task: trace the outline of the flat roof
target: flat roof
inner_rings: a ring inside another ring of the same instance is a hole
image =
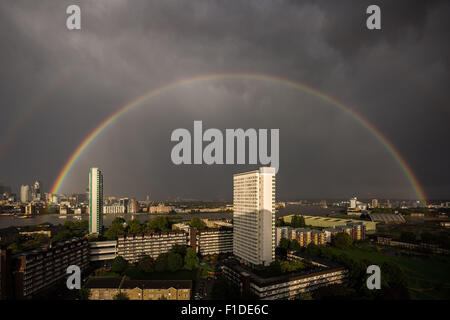
[[[167,289],[171,288],[180,289],[192,289],[192,280],[132,280],[127,278],[117,277],[90,277],[85,286],[87,288],[94,289],[92,288],[101,289],[103,288],[108,289],[132,289],[136,288],[147,289]]]
[[[312,276],[324,274],[335,271],[345,270],[345,267],[336,264],[329,261],[324,261],[323,259],[311,258],[303,254],[302,253],[302,258],[306,258],[319,263],[327,265],[325,267],[321,267],[317,266],[311,269],[305,271],[301,271],[292,273],[288,273],[273,277],[264,278],[254,273],[253,271],[241,264],[237,260],[227,261],[223,264],[236,272],[242,275],[246,273],[250,280],[259,286],[262,287],[270,286],[276,284],[293,281],[299,279],[312,277]]]
[[[192,280],[129,280],[127,279],[122,282],[121,289],[132,289],[136,288],[149,289],[167,289],[171,288],[180,289],[192,289]]]
[[[118,289],[121,281],[123,279],[120,277],[90,277],[85,286],[87,288],[107,288],[114,289],[114,288]]]

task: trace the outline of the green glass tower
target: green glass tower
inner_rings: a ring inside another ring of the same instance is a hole
[[[101,234],[103,225],[103,176],[101,171],[97,168],[91,168],[89,174],[89,233]]]

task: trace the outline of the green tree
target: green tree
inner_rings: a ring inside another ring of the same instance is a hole
[[[66,228],[70,229],[74,229],[75,227],[75,223],[73,221],[69,220],[68,220],[64,222],[63,226]]]
[[[167,231],[170,229],[170,225],[169,221],[167,217],[159,216],[157,217],[156,217],[151,220],[148,223],[146,227],[146,232],[154,231],[158,232],[159,231]]]
[[[281,272],[281,268],[280,261],[276,260],[269,265],[267,272],[268,271],[270,275],[279,275]]]
[[[190,226],[199,230],[202,230],[206,228],[206,225],[203,220],[198,217],[193,217],[190,222],[189,224]]]
[[[382,281],[386,282],[389,287],[406,287],[407,285],[407,279],[405,274],[396,263],[389,261],[385,261],[381,266],[382,276],[383,274]]]
[[[311,244],[310,242],[306,248],[305,253],[309,255],[316,256],[318,256],[320,253],[320,249],[315,243],[311,242]]]
[[[68,240],[72,238],[73,236],[72,232],[69,230],[63,230],[59,232],[52,238],[53,242],[59,242]]]
[[[119,225],[123,226],[126,222],[124,218],[120,217],[116,217],[112,222],[112,225]]]
[[[301,249],[301,247],[299,243],[296,239],[292,239],[290,242],[289,247],[290,250],[300,251]]]
[[[194,249],[193,248],[189,248],[186,250],[186,254],[184,260],[184,269],[188,270],[192,270],[191,271],[198,268],[199,264],[199,259]]]
[[[169,252],[167,260],[167,266],[169,271],[174,272],[180,270],[183,266],[183,260],[180,254]]]
[[[89,300],[90,295],[91,293],[90,294],[90,289],[88,288],[81,288],[78,293],[79,299],[82,300]]]
[[[112,270],[113,272],[122,274],[128,267],[128,261],[121,256],[117,256],[113,261],[112,266]]]
[[[160,272],[166,271],[168,267],[168,253],[163,253],[158,256],[155,262],[155,271]]]
[[[127,294],[123,292],[121,292],[117,294],[113,297],[113,300],[129,300],[129,298]]]
[[[352,242],[351,238],[350,237],[347,233],[343,232],[339,232],[335,237],[332,242],[335,247],[341,249],[346,249],[351,246]]]
[[[296,228],[302,228],[306,226],[304,216],[294,215],[291,220],[291,227]]]
[[[102,267],[97,269],[94,272],[95,276],[99,276],[99,277],[103,276],[107,276],[108,274],[108,270],[107,272],[106,268]]]
[[[401,232],[400,239],[401,241],[408,242],[415,242],[416,240],[416,235],[412,232]]]
[[[144,257],[140,259],[137,266],[139,270],[144,272],[146,273],[150,273],[154,271],[155,267],[155,261],[152,257],[148,256],[144,256]]]
[[[312,296],[308,293],[304,292],[305,293],[301,293],[298,298],[300,299],[298,300],[313,300]]]
[[[127,232],[131,234],[138,234],[143,232],[144,231],[144,227],[142,226],[138,220],[130,220],[127,224]]]
[[[105,237],[109,240],[115,240],[117,239],[119,235],[121,235],[125,234],[125,229],[124,225],[125,221],[124,219],[120,217],[116,217],[112,222],[111,226],[108,229],[105,233]]]
[[[289,239],[285,238],[281,238],[280,241],[279,247],[280,247],[286,250],[289,249],[290,242]]]
[[[184,245],[175,244],[171,249],[170,251],[176,253],[180,254],[182,257],[183,259],[186,255],[187,251],[187,247]]]

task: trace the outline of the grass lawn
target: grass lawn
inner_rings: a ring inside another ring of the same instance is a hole
[[[413,298],[420,299],[448,299],[450,296],[450,257],[437,256],[429,257],[425,259],[414,257],[394,256],[390,254],[379,253],[373,245],[364,245],[362,249],[354,247],[346,250],[342,250],[331,246],[332,251],[338,254],[342,253],[346,253],[356,260],[366,259],[380,265],[386,261],[390,261],[396,263],[405,273],[408,279],[408,287]]]

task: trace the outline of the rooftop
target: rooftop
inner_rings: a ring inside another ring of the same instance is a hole
[[[181,289],[192,289],[192,280],[131,280],[125,277],[91,277],[86,284],[86,288],[95,289],[93,288],[100,289],[104,288],[113,289],[132,289],[136,288],[147,289],[166,289],[170,288]]]

